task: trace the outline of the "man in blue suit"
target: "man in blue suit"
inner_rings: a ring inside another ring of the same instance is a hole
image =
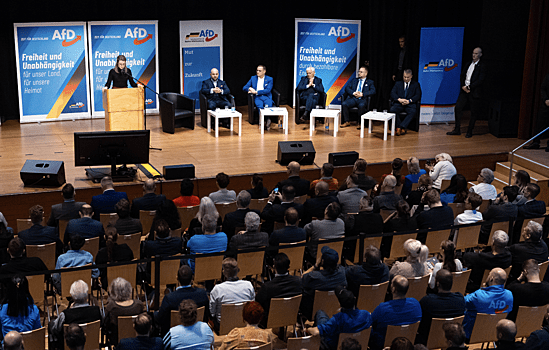
[[[251,94],[255,95],[254,102],[257,108],[262,109],[267,106],[272,107],[274,104],[271,91],[273,87],[273,78],[269,76],[266,76],[266,67],[263,65],[259,65],[256,71],[256,75],[251,77],[247,84],[243,87],[243,91],[245,91]],[[265,128],[268,129],[270,128],[271,120],[267,119]]]
[[[416,102],[420,100],[421,98],[422,91],[419,83],[411,80],[413,76],[411,69],[406,69],[403,74],[403,81],[396,82],[390,94],[392,100],[393,100],[390,112],[396,114],[396,119],[397,123],[396,136],[403,135],[407,132],[407,128],[416,113]],[[402,121],[399,114],[399,113],[403,111],[406,112],[406,117]]]
[[[368,69],[366,66],[361,66],[357,74],[358,78],[353,78],[345,87],[345,93],[349,96],[342,104],[342,127],[346,127],[350,126],[349,117],[349,108],[358,107],[358,111],[359,117],[367,112],[368,102],[367,97],[375,94],[376,91],[373,80],[367,79]]]
[[[226,83],[219,79],[219,72],[217,68],[212,68],[210,74],[210,79],[205,80],[202,82],[201,93],[207,98],[208,102],[207,110],[214,110],[217,108],[223,109],[226,107],[231,108],[232,106],[227,96],[230,94],[230,90]],[[223,122],[228,126],[228,120],[224,118]],[[223,123],[220,121],[220,125]]]
[[[40,245],[49,244],[55,242],[56,244],[56,256],[60,255],[63,251],[63,244],[59,238],[59,235],[56,231],[55,227],[47,226],[42,226],[44,210],[42,206],[38,205],[35,205],[29,209],[29,215],[33,225],[29,228],[20,232],[18,236],[21,238],[26,245]]]
[[[308,67],[306,70],[306,76],[302,77],[296,89],[299,95],[300,101],[303,104],[305,104],[305,111],[302,117],[299,119],[300,123],[305,123],[309,119],[309,115],[311,111],[319,102],[322,93],[324,95],[324,88],[322,83],[322,79],[315,76],[315,67]]]
[[[100,220],[100,213],[116,213],[115,204],[121,199],[128,199],[126,192],[117,192],[114,190],[112,178],[108,176],[104,176],[101,181],[101,187],[103,191],[102,195],[97,195],[92,197],[91,205],[93,209],[93,219]]]

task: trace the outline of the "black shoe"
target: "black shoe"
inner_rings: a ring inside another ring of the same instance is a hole
[[[461,132],[458,130],[455,129],[451,131],[446,133],[448,135],[461,135]]]
[[[523,147],[525,149],[539,149],[540,147],[541,146],[537,143],[532,143]],[[548,146],[549,148],[549,145]]]
[[[300,118],[299,119],[299,124],[304,124],[308,122],[307,120],[302,117]]]
[[[472,136],[472,134],[471,133],[467,133],[465,137],[466,138],[471,138]]]

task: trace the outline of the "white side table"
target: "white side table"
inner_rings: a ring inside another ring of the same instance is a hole
[[[233,111],[229,109],[225,110],[226,109],[221,109],[217,110],[208,110],[207,125],[207,132],[210,133],[211,131],[211,117],[215,117],[215,126],[216,124],[215,133],[216,139],[219,135],[219,119],[226,118],[230,118],[230,127],[231,133],[233,130],[233,119],[238,117],[239,121],[239,126],[238,137],[242,136],[242,114],[237,111]]]
[[[360,137],[363,138],[364,136],[364,123],[365,119],[369,119],[369,126],[368,133],[372,133],[372,120],[380,121],[384,121],[384,135],[383,140],[385,141],[387,140],[388,126],[388,122],[390,119],[392,123],[391,128],[391,136],[395,135],[395,113],[391,113],[375,112],[371,111],[361,116],[361,130]]]
[[[340,110],[332,109],[313,109],[310,114],[310,136],[312,137],[315,126],[315,117],[326,118],[334,118],[334,132],[333,136],[336,137],[339,128],[339,124]]]
[[[268,107],[270,108],[266,108],[260,109],[260,130],[261,134],[264,134],[264,130],[265,118],[267,116],[283,116],[283,126],[284,132],[287,136],[288,134],[288,112],[286,108],[272,107]]]

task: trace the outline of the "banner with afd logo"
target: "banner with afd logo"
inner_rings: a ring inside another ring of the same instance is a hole
[[[20,123],[78,119],[90,118],[90,108],[88,87],[87,36],[85,22],[67,22],[65,23],[15,23],[14,28],[19,100]]]
[[[126,56],[126,66],[131,69],[133,77],[149,87],[152,91],[157,91],[159,86],[158,51],[158,21],[121,21],[119,22],[89,22],[88,27],[90,47],[90,58],[91,62],[90,69],[90,84],[92,92],[92,111],[93,117],[104,117],[102,98],[102,90],[107,81],[109,71],[115,67],[118,55]],[[158,102],[157,95],[149,89],[145,89],[146,112],[158,113]]]
[[[211,69],[216,67],[219,71],[219,79],[223,80],[223,20],[205,20],[203,21],[180,21],[180,51],[181,73],[181,93],[196,100],[195,105],[196,110],[200,109],[199,100],[199,93],[203,80],[209,79]]]
[[[355,77],[359,66],[358,55],[360,48],[361,20],[335,20],[313,19],[295,19],[295,55],[294,78],[296,88],[301,78],[306,75],[306,69],[311,66],[315,68],[316,76],[322,79],[324,89],[327,94],[326,105],[338,108],[341,106],[341,97],[345,84],[351,79]]]
[[[421,85],[422,91],[420,118],[421,123],[447,122],[454,120],[454,107],[460,91],[460,76],[462,68],[462,52],[464,27],[431,28],[421,28],[418,80]]]

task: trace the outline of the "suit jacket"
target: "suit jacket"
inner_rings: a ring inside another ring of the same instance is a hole
[[[217,81],[217,86],[222,90],[222,94],[216,93],[212,93],[211,90],[215,87],[211,78],[202,82],[201,93],[209,99],[215,100],[220,99],[225,101],[230,102],[227,96],[230,92],[229,88],[225,82],[219,79]]]
[[[335,202],[340,203],[337,197],[327,194],[329,195],[318,196],[314,198],[307,199],[304,204],[304,217],[301,224],[305,224],[311,222],[313,217],[320,219],[324,218],[324,212],[326,208],[330,203]]]
[[[119,350],[161,350],[164,348],[162,338],[156,337],[138,336],[134,338],[129,338],[121,339],[116,349]]]
[[[494,204],[489,206],[483,214],[483,220],[486,221],[497,219],[514,219],[517,217],[518,209],[516,205],[512,203],[503,203],[499,204]]]
[[[162,238],[158,237],[154,240],[147,240],[143,242],[143,247],[144,257],[147,258],[160,255],[165,256],[170,256],[178,254],[182,252],[182,242],[181,238],[176,237],[172,237]]]
[[[79,218],[79,212],[83,204],[87,204],[85,202],[65,201],[62,203],[52,205],[51,212],[50,216],[47,222],[47,226],[57,226],[59,220],[69,220]]]
[[[469,88],[470,86],[472,97],[476,98],[480,98],[482,93],[482,85],[486,76],[486,65],[481,58],[476,65],[471,76]],[[465,86],[465,82],[467,71],[472,61],[471,61],[464,65],[460,77],[460,89]]]
[[[265,220],[262,226],[262,231],[269,233],[273,231],[274,226],[274,222],[284,222],[284,213],[287,209],[291,207],[295,208],[298,212],[300,218],[303,218],[304,212],[303,205],[297,203],[291,202],[293,203],[271,204],[267,203],[263,210],[261,214],[261,219]]]
[[[182,300],[187,299],[193,300],[197,304],[197,308],[205,306],[204,318],[203,322],[207,322],[209,313],[209,299],[206,290],[201,288],[187,287],[180,287],[173,292],[166,294],[163,299],[159,310],[154,313],[154,320],[161,325],[161,333],[163,337],[170,329],[170,318],[171,310],[178,310]]]
[[[240,249],[248,249],[264,247],[268,247],[269,243],[269,237],[268,233],[264,232],[250,232],[246,231],[246,232],[242,234],[234,235],[231,239],[229,243],[229,249],[234,253]]]
[[[405,98],[409,100],[413,103],[417,102],[421,99],[422,93],[420,85],[418,82],[412,80],[410,82],[406,97],[404,91],[404,82],[400,81],[396,82],[392,90],[390,95],[392,100],[398,103],[397,98]]]
[[[245,209],[237,209],[236,211],[232,212],[226,214],[223,220],[222,230],[227,236],[229,242],[231,237],[235,235],[235,227],[245,227],[245,217],[248,212],[254,212],[260,216],[260,211],[247,208]]]
[[[158,195],[154,193],[147,193],[143,197],[135,198],[132,203],[131,210],[131,216],[135,218],[139,218],[139,210],[157,210],[165,199],[166,199],[165,195],[161,194]]]
[[[139,219],[133,218],[129,216],[125,218],[118,218],[114,226],[117,230],[118,235],[126,235],[133,234],[139,232],[143,233],[143,228],[141,223]]]
[[[342,212],[344,214],[355,213],[359,213],[359,203],[361,198],[367,194],[367,192],[357,187],[353,187],[355,188],[350,188],[343,191],[339,191],[337,197],[341,206]]]
[[[375,94],[377,92],[376,91],[373,80],[367,79],[366,77],[366,81],[363,84],[362,90],[363,96],[364,97],[370,96]],[[356,90],[360,79],[359,79],[355,77],[350,82],[346,84],[344,92],[350,97],[354,97],[353,94]]]
[[[277,246],[281,243],[293,243],[298,242],[305,241],[307,237],[306,231],[302,228],[296,226],[290,225],[291,226],[286,226],[282,229],[276,230],[270,235],[269,242],[269,246]]]
[[[273,78],[269,76],[265,75],[264,80],[264,89],[258,91],[257,89],[257,85],[258,79],[257,75],[253,75],[243,88],[243,91],[248,92],[248,88],[251,87],[257,91],[257,96],[266,96],[271,99],[272,99],[272,95],[271,91],[273,87]]]
[[[303,77],[302,77],[296,89],[298,92],[300,97],[303,98],[311,94],[322,94],[324,93],[324,89],[321,78],[315,76],[313,82],[314,86],[307,88],[308,82],[309,84],[309,79],[305,76]]]
[[[118,192],[114,190],[106,190],[103,194],[97,195],[92,197],[91,205],[94,212],[93,219],[98,220],[100,219],[100,213],[116,213],[115,206],[118,201],[122,199],[128,199],[126,192]]]
[[[95,237],[100,236],[100,246],[104,246],[104,228],[102,224],[98,221],[88,217],[82,217],[84,218],[74,219],[69,222],[66,229],[64,237],[64,242],[65,246],[69,244],[70,235],[74,234],[78,234],[86,239]]]
[[[26,245],[39,245],[48,244],[54,242],[56,243],[56,257],[63,252],[63,244],[59,238],[59,236],[54,227],[47,226],[43,226],[39,224],[35,224],[28,229],[24,230],[19,233],[19,237],[24,241]]]
[[[545,215],[546,211],[546,206],[544,201],[539,201],[534,199],[533,201],[527,202],[525,204],[518,207],[518,218],[536,218]]]
[[[276,188],[278,188],[280,193],[281,192],[283,187],[286,186],[290,185],[294,187],[296,196],[302,196],[307,195],[310,187],[310,181],[305,179],[303,179],[298,176],[291,176],[286,179],[277,183]]]

